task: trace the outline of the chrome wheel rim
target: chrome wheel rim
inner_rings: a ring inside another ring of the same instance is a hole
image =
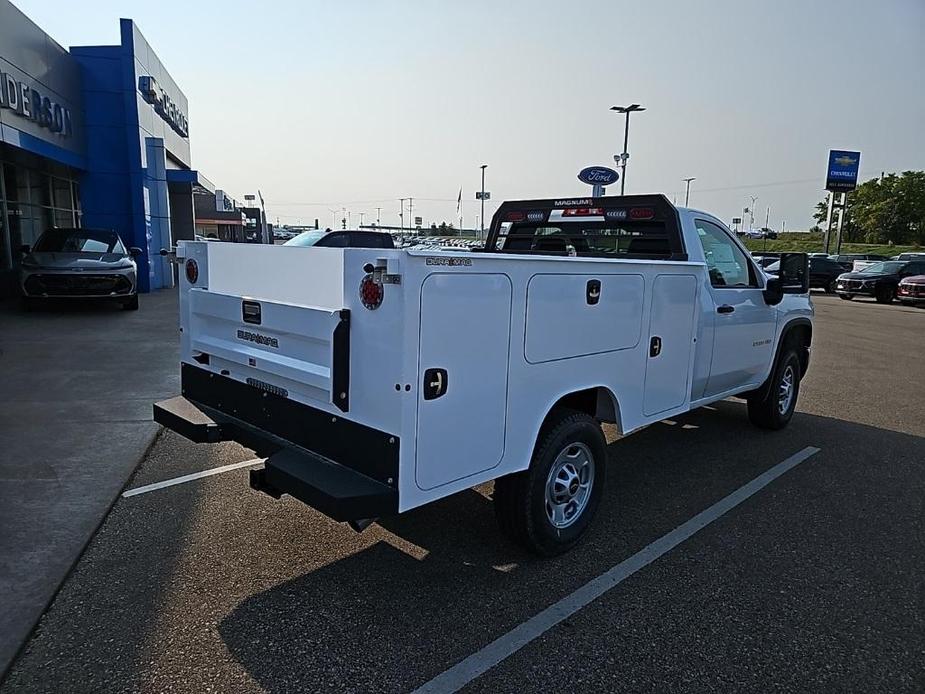
[[[783,372],[780,383],[779,388],[778,408],[781,415],[785,415],[789,410],[793,400],[795,385],[795,373],[792,365],[788,365]]]
[[[561,529],[571,526],[580,518],[589,501],[594,481],[594,462],[590,449],[584,443],[576,442],[568,445],[558,454],[550,470],[545,487],[545,508],[548,520],[556,528]]]

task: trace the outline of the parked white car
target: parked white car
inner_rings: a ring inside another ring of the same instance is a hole
[[[747,400],[750,419],[761,428],[780,429],[791,419],[809,360],[813,317],[805,254],[782,254],[780,277],[767,277],[720,219],[704,212],[676,208],[662,195],[505,202],[494,215],[485,251],[452,253],[414,250],[307,248],[181,242],[177,254],[183,266],[180,301],[182,395],[155,405],[155,419],[195,441],[237,440],[267,457],[264,467],[251,473],[251,487],[277,497],[286,493],[359,530],[377,517],[400,513],[493,479],[497,517],[504,531],[536,553],[550,556],[573,547],[587,529],[604,491],[606,450],[600,422],[613,422],[622,435],[734,394]]]

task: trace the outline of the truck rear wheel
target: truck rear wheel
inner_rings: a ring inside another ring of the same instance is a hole
[[[749,397],[747,401],[749,420],[757,427],[775,430],[784,428],[792,417],[798,398],[801,374],[800,358],[792,347],[787,347],[776,365],[765,396],[759,400],[757,396]]]
[[[605,480],[606,443],[599,423],[586,413],[563,409],[553,413],[541,429],[529,469],[496,480],[494,498],[496,516],[502,531],[512,539],[538,555],[553,556],[569,550],[580,540],[590,524],[599,504]]]

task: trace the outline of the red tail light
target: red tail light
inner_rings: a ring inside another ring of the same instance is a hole
[[[507,221],[513,222],[517,222],[525,220],[525,216],[524,212],[517,211],[513,211],[508,213],[507,217]]]
[[[187,279],[190,284],[195,284],[198,279],[199,274],[198,265],[194,259],[190,258],[185,262],[185,271]]]
[[[652,219],[655,215],[653,208],[630,208],[630,218],[636,220],[641,220]]]
[[[361,281],[359,291],[360,297],[363,304],[367,309],[374,310],[378,308],[381,304],[383,299],[384,293],[383,285],[374,280],[372,274],[367,274]]]

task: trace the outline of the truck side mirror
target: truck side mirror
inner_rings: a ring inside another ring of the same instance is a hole
[[[143,252],[141,248],[137,247],[130,247],[129,249],[129,253],[131,257],[136,258],[142,255]]]
[[[804,294],[809,292],[809,262],[807,253],[782,253],[780,257],[780,270],[778,276],[781,282],[781,289],[784,294]]]
[[[777,277],[771,277],[767,280],[766,287],[763,293],[766,304],[771,306],[779,304],[783,300],[784,294],[805,294],[809,292],[809,262],[808,255],[804,253],[781,253]]]
[[[763,292],[763,296],[766,304],[772,306],[779,304],[782,300],[784,295],[782,282],[779,277],[769,277],[766,282],[766,286]]]

